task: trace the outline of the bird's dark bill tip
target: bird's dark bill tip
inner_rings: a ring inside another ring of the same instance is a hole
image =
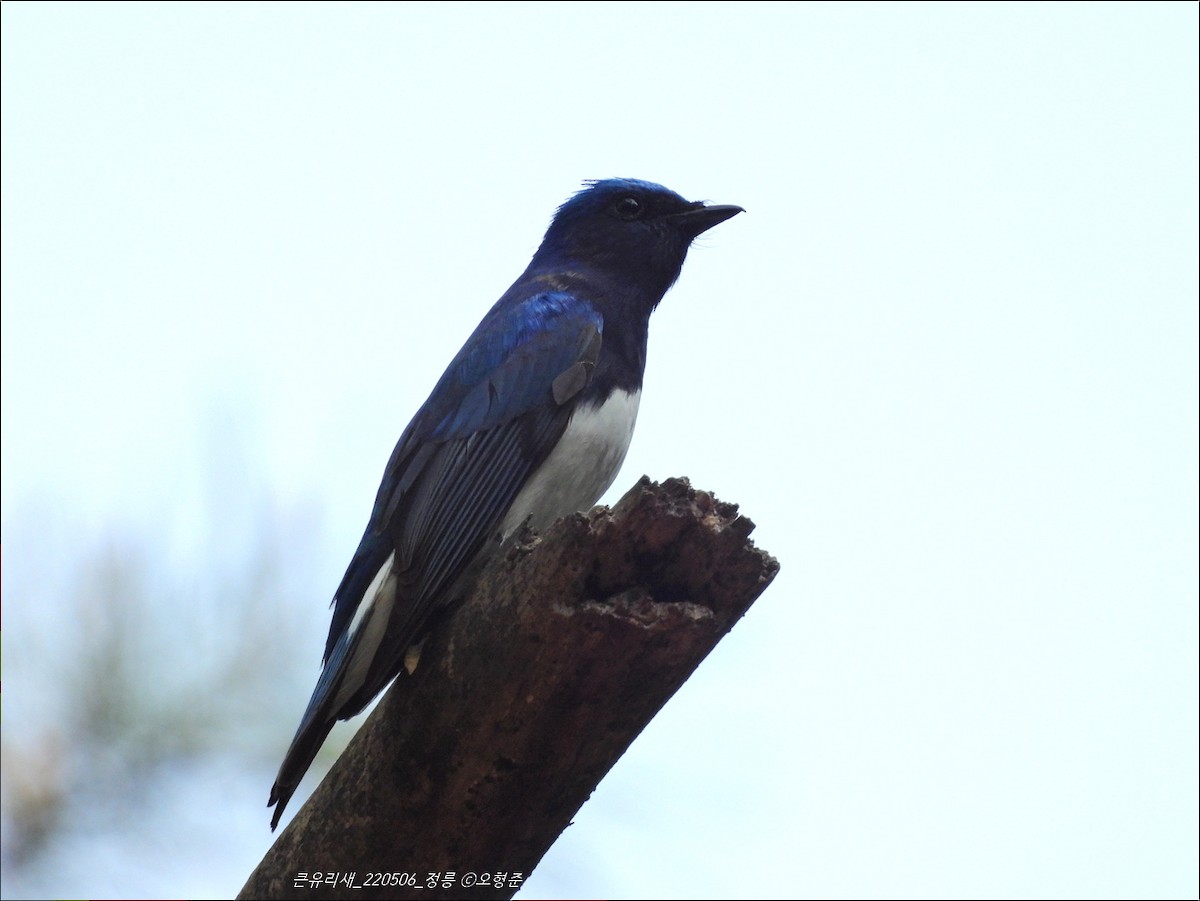
[[[698,207],[683,213],[679,214],[679,218],[685,223],[693,238],[740,213],[745,212],[744,208],[737,205],[727,204],[712,204]]]

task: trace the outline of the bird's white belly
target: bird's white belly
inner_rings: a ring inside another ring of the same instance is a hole
[[[502,524],[500,537],[505,538],[528,518],[533,528],[541,530],[566,514],[590,509],[613,482],[624,460],[636,420],[641,391],[617,390],[600,406],[582,406],[575,411],[561,439],[539,469],[534,473],[519,493]]]

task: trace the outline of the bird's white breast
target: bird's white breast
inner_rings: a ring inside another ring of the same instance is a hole
[[[613,482],[624,460],[635,425],[641,391],[615,390],[604,403],[597,405],[581,405],[574,413],[561,439],[539,469],[535,471],[518,495],[502,524],[501,535],[505,538],[528,518],[535,529],[543,529],[557,519],[570,513],[590,509]]]

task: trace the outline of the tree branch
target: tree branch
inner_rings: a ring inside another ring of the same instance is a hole
[[[505,873],[526,878],[622,753],[776,575],[778,562],[747,539],[754,525],[735,508],[675,478],[658,485],[643,477],[613,509],[600,508],[559,521],[540,536],[531,533],[486,567],[472,595],[433,631],[414,675],[401,674],[325,778],[251,875],[238,898],[315,898],[315,888],[295,884],[299,873],[353,873],[356,887],[321,885],[322,898],[510,898],[517,888],[463,884],[464,874]],[[427,873],[455,873],[453,889],[426,889]],[[370,886],[374,874],[392,874]],[[405,886],[410,873],[419,888]]]

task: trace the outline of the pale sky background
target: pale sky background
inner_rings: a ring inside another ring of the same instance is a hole
[[[472,326],[527,263],[555,207],[589,177],[632,176],[749,211],[703,237],[654,319],[638,433],[610,501],[640,477],[687,476],[754,519],[756,542],[781,560],[781,575],[615,767],[532,877],[523,897],[1197,897],[1197,8],[1196,4],[930,5],[652,4],[74,5],[3,3],[2,483],[5,741],[18,742],[46,717],[57,667],[21,680],[22,634],[63,600],[48,587],[84,548],[120,536],[151,536],[165,567],[206,573],[204,535],[235,490],[308,514],[321,537],[310,553],[314,576],[287,597],[297,643],[262,648],[263,673],[304,658],[280,719],[295,725],[316,676],[330,596],[360,535],[390,448]],[[232,897],[270,842],[265,801],[277,757],[253,772],[187,771],[139,817],[77,836],[57,864],[3,886],[5,897]],[[213,480],[214,459],[239,477]]]

